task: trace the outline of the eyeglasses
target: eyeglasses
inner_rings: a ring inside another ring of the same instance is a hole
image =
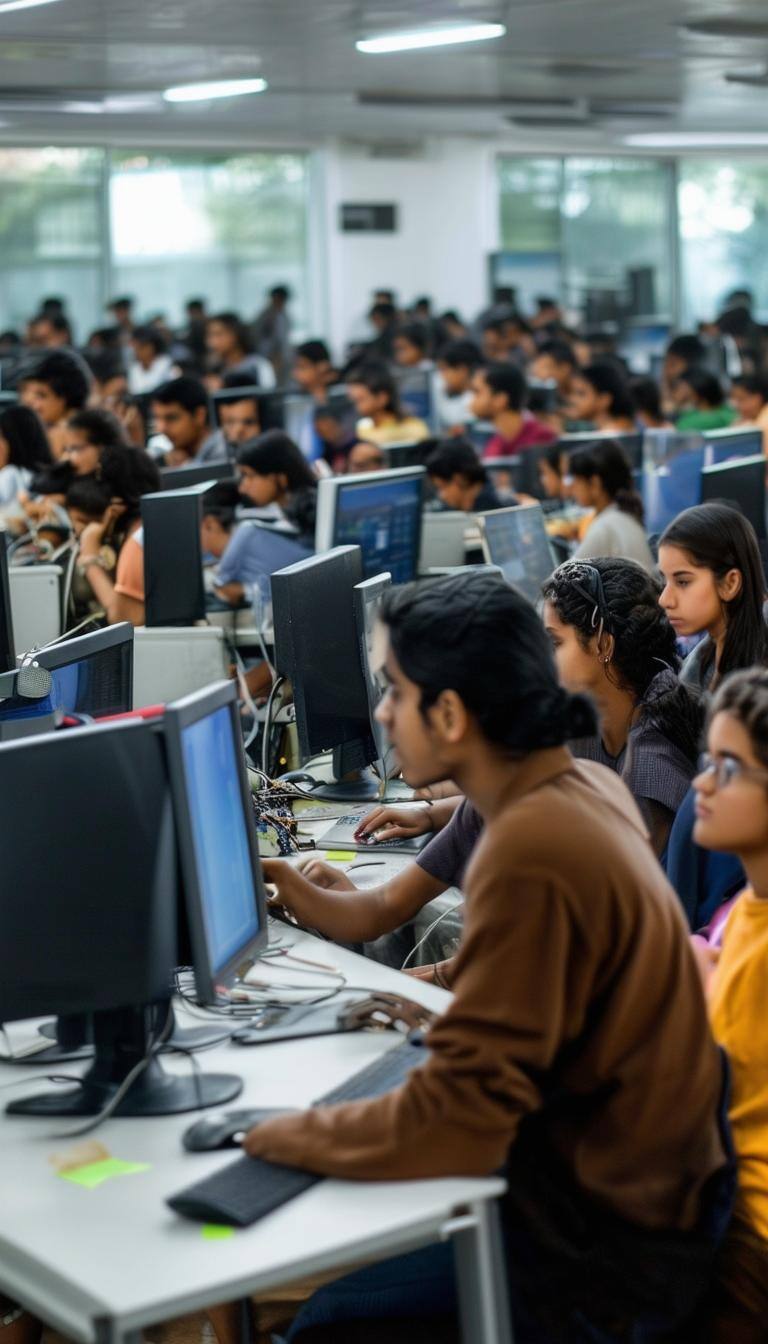
[[[700,775],[712,775],[716,789],[721,790],[737,779],[752,779],[756,782],[762,782],[768,785],[768,770],[748,767],[732,756],[713,757],[710,753],[704,753],[698,759],[698,771]]]

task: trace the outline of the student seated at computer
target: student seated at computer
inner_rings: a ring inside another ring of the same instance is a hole
[[[236,485],[225,481],[216,483],[202,498],[201,543],[204,565],[214,564],[221,559],[232,537],[240,495]]]
[[[329,348],[323,340],[313,339],[301,343],[294,351],[292,377],[301,392],[312,399],[298,435],[298,444],[307,460],[313,461],[326,456],[326,444],[320,432],[316,418],[316,411],[325,405],[329,388],[339,381],[339,375],[332,363]]]
[[[468,512],[483,512],[513,506],[520,501],[512,494],[502,495],[497,491],[471,443],[455,439],[442,442],[427,459],[426,466],[429,478],[442,505],[447,509]]]
[[[357,439],[382,445],[393,443],[418,442],[430,436],[429,428],[422,419],[402,413],[396,381],[385,365],[366,362],[355,367],[350,373],[347,388],[349,397],[357,410],[358,418],[356,429]]]
[[[143,538],[140,503],[142,496],[160,488],[159,470],[151,457],[143,450],[128,448],[103,452],[98,477],[110,492],[110,503],[100,521],[90,521],[81,533],[76,571],[90,586],[94,599],[105,614],[108,625],[128,620],[136,626],[144,623],[144,587]]]
[[[482,356],[478,347],[470,339],[451,340],[440,349],[437,360],[437,378],[435,384],[435,408],[439,430],[450,435],[461,435],[474,418],[471,408],[473,399],[472,380],[475,372],[482,362]]]
[[[241,494],[257,507],[276,505],[279,511],[278,521],[272,524],[262,521],[246,520],[237,528],[222,556],[215,579],[215,592],[224,602],[238,606],[248,595],[249,590],[256,588],[268,597],[268,577],[275,571],[306,557],[313,552],[317,478],[295,443],[282,431],[272,430],[240,448],[237,458]]]
[[[434,367],[433,362],[429,357],[430,337],[428,328],[424,323],[415,321],[403,324],[397,331],[393,340],[393,355],[395,364],[400,368],[424,370],[429,371]]]
[[[725,392],[718,378],[707,370],[700,368],[691,368],[678,379],[672,390],[679,411],[674,420],[678,431],[697,431],[714,430],[729,427],[736,418],[736,411],[727,404]]]
[[[594,762],[575,762],[563,744],[596,726],[589,704],[559,688],[545,633],[533,608],[503,582],[466,576],[396,589],[381,605],[390,642],[385,667],[390,689],[378,711],[412,787],[453,776],[487,821],[466,880],[466,931],[453,973],[454,998],[428,1035],[429,1056],[401,1088],[375,1100],[275,1118],[249,1131],[244,1145],[248,1154],[345,1178],[392,1180],[505,1172],[509,1187],[501,1202],[513,1323],[527,1341],[640,1339],[682,1328],[698,1305],[728,1216],[733,1182],[721,1125],[723,1067],[708,1026],[698,973],[675,898],[651,852],[637,808],[622,783]],[[366,1338],[364,1322],[381,1315],[379,1285],[391,1319],[421,1317],[424,1340],[456,1314],[451,1248],[445,1246],[360,1273],[322,1290],[301,1312],[288,1337],[296,1342]]]
[[[551,339],[543,342],[539,347],[538,353],[529,366],[530,377],[547,382],[552,381],[556,382],[558,409],[564,413],[570,399],[572,381],[578,370],[578,363],[572,347],[565,339]]]
[[[19,381],[19,399],[21,404],[35,410],[43,424],[53,456],[58,459],[62,454],[67,421],[73,413],[84,408],[88,400],[90,390],[88,369],[84,362],[69,351],[56,351],[45,355],[26,372]]]
[[[660,539],[658,567],[665,582],[659,600],[679,638],[705,636],[687,657],[680,678],[695,689],[711,692],[729,672],[768,662],[768,634],[764,615],[765,577],[757,539],[749,520],[726,503],[707,503],[684,511],[667,528]]]
[[[206,343],[210,366],[206,379],[210,391],[221,387],[225,374],[229,372],[247,374],[250,383],[268,391],[276,386],[275,372],[270,360],[259,354],[254,353],[248,328],[234,312],[220,312],[209,318],[206,324]]]
[[[474,418],[492,422],[496,432],[485,444],[482,454],[484,458],[513,456],[533,446],[551,443],[557,438],[555,431],[542,423],[526,410],[527,386],[524,376],[513,364],[495,363],[479,368],[473,376],[471,410]]]
[[[660,386],[655,379],[648,377],[636,377],[631,380],[629,385],[635,411],[635,418],[639,426],[645,429],[674,429],[674,424],[664,413],[662,406]]]
[[[313,416],[315,433],[322,447],[322,457],[331,467],[334,472],[345,472],[349,452],[358,440],[356,430],[356,414],[350,402],[349,406],[330,403],[315,407]]]
[[[135,452],[144,450],[128,447],[123,427],[118,418],[111,412],[96,408],[91,408],[75,413],[66,423],[63,445],[63,460],[68,462],[74,476],[86,476],[100,471],[102,459],[105,455],[111,457],[121,451]]]
[[[594,518],[594,510],[576,508],[570,484],[568,452],[558,443],[543,447],[538,456],[538,470],[539,480],[546,500],[560,505],[563,511],[558,508],[554,516],[548,516],[546,521],[548,535],[570,541],[581,542]]]
[[[218,405],[219,430],[215,437],[220,446],[222,457],[230,456],[239,445],[254,439],[262,432],[261,415],[258,397],[253,395],[237,396],[237,389],[254,386],[248,381],[248,373],[229,373],[223,377],[221,391],[233,395],[220,398]]]
[[[25,522],[20,495],[25,496],[29,489],[34,472],[51,464],[53,460],[46,433],[37,414],[25,405],[11,405],[0,411],[0,518],[14,530],[21,530]]]
[[[344,465],[345,472],[349,474],[356,474],[386,470],[388,465],[387,455],[378,444],[362,441],[358,441],[350,449]]]
[[[731,382],[730,399],[737,416],[732,425],[740,428],[754,426],[762,429],[763,439],[763,450],[768,457],[768,380],[762,374],[748,374],[735,377]]]
[[[643,505],[639,494],[635,489],[630,466],[619,444],[610,440],[571,452],[569,460],[570,489],[573,498],[580,507],[593,511],[594,516],[575,553],[575,557],[619,556],[637,561],[650,572],[654,569],[654,562],[643,525]]]
[[[568,413],[572,420],[589,423],[599,433],[632,433],[637,431],[634,404],[627,379],[617,363],[605,360],[595,362],[577,371],[572,379],[568,407]]]
[[[177,467],[227,460],[226,445],[221,435],[211,429],[209,422],[209,401],[205,387],[198,379],[183,376],[164,383],[152,392],[151,413],[157,434],[149,442],[148,449],[152,454],[161,458],[164,465]]]
[[[544,585],[544,624],[552,642],[560,680],[567,690],[588,693],[597,705],[599,733],[569,744],[575,756],[598,761],[621,776],[644,814],[656,853],[663,854],[673,820],[688,791],[700,749],[704,713],[697,696],[677,680],[680,661],[676,651],[676,634],[659,605],[660,584],[639,565],[624,559],[599,558],[590,562],[573,560],[561,565]]]
[[[180,375],[180,370],[169,353],[165,336],[155,326],[147,325],[134,328],[131,338],[132,359],[128,368],[128,387],[131,395],[139,395],[151,392],[164,383]]]

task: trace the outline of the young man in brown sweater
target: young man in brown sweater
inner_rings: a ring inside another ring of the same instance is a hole
[[[413,788],[451,777],[486,823],[466,875],[466,932],[453,968],[454,1001],[428,1035],[429,1058],[402,1087],[377,1100],[327,1107],[269,1121],[252,1130],[244,1143],[249,1154],[339,1177],[390,1180],[505,1171],[510,1189],[502,1202],[512,1308],[518,1340],[531,1341],[644,1341],[682,1327],[696,1307],[730,1205],[732,1178],[720,1123],[724,1077],[678,901],[653,856],[639,812],[624,785],[599,764],[574,761],[563,743],[595,730],[592,706],[559,688],[546,636],[534,609],[500,578],[477,574],[406,586],[389,594],[381,611],[388,638],[385,666],[388,691],[378,710]],[[371,1339],[360,1321],[379,1314],[381,1266],[320,1291],[301,1313],[289,1337],[302,1341]],[[434,1254],[420,1277],[394,1264],[385,1310],[396,1317],[391,1336],[404,1338],[405,1318],[426,1315],[419,1327],[421,1340],[451,1338],[452,1277],[448,1258],[436,1267]],[[280,880],[280,864],[266,863],[267,879]]]

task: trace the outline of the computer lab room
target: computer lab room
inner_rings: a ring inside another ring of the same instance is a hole
[[[742,0],[287,0],[0,0],[0,1340],[0,1344],[768,1344],[768,8]]]

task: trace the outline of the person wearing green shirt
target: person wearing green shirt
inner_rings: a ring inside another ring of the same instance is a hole
[[[676,400],[686,408],[676,420],[676,428],[680,431],[704,431],[728,428],[734,421],[737,413],[726,402],[725,393],[717,376],[701,368],[690,368],[678,381],[675,390]]]

